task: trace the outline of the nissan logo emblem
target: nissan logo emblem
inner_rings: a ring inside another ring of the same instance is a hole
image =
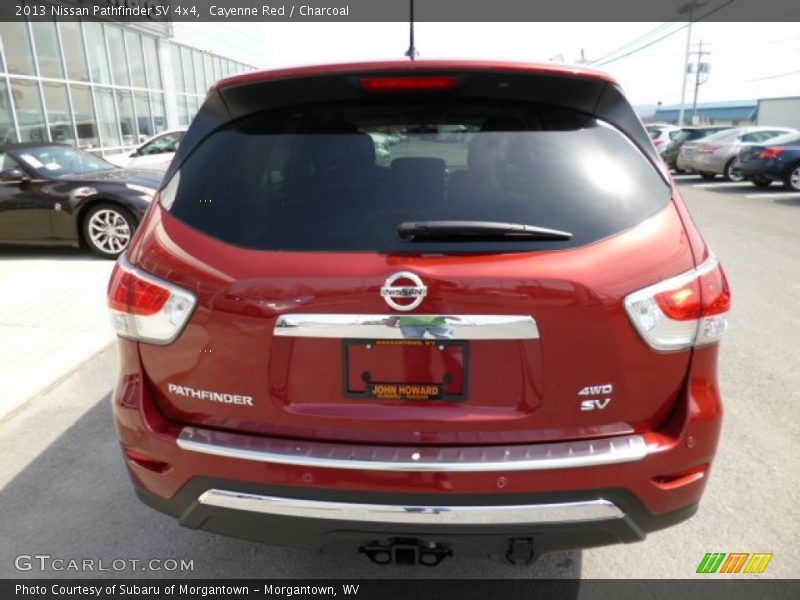
[[[419,306],[427,294],[427,286],[425,286],[419,276],[411,272],[403,271],[389,276],[381,288],[381,295],[390,307],[399,311],[409,311]],[[399,303],[394,299],[401,298],[412,300],[408,303]],[[403,280],[409,281],[412,285],[404,284]],[[401,281],[401,285],[395,285],[397,281]]]

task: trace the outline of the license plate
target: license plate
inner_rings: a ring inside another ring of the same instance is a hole
[[[466,400],[468,379],[469,346],[467,341],[458,340],[404,339],[380,340],[359,340],[344,340],[343,357],[344,392],[347,397],[371,400],[402,400],[407,401]]]

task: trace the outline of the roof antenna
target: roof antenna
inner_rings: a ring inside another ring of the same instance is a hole
[[[417,56],[419,56],[419,53],[415,46],[414,33],[414,0],[410,0],[410,15],[409,46],[408,50],[403,55],[409,57],[411,61],[414,61]]]

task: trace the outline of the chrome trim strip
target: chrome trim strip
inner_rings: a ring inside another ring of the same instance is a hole
[[[431,506],[374,504],[308,500],[252,494],[210,488],[197,499],[202,505],[274,515],[335,520],[395,524],[460,525],[506,524],[510,525],[568,523],[616,519],[624,517],[624,513],[612,502],[602,499],[586,501],[544,504],[469,506],[449,505]]]
[[[290,313],[278,317],[273,332],[275,336],[290,337],[376,339],[403,339],[404,335],[399,325],[402,319],[446,319],[447,335],[440,336],[446,339],[471,340],[539,339],[538,327],[533,317],[526,315],[472,315],[392,314],[334,314]]]
[[[216,431],[186,426],[176,441],[183,450],[224,457],[270,463],[309,467],[382,471],[427,472],[499,472],[577,468],[631,462],[646,458],[648,451],[644,440],[640,434],[583,441],[497,446],[431,447],[419,446],[378,446],[374,445],[295,441]]]

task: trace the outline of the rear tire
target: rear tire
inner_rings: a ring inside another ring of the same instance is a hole
[[[728,161],[725,166],[724,171],[724,177],[727,181],[734,182],[740,182],[744,181],[744,177],[740,171],[735,168],[735,158]]]
[[[800,191],[800,163],[791,166],[784,179],[784,186],[788,189],[792,191]]]
[[[128,210],[118,205],[111,203],[100,203],[91,207],[83,217],[82,226],[84,239],[89,248],[97,255],[106,259],[116,259],[128,246],[137,226],[136,220]]]

